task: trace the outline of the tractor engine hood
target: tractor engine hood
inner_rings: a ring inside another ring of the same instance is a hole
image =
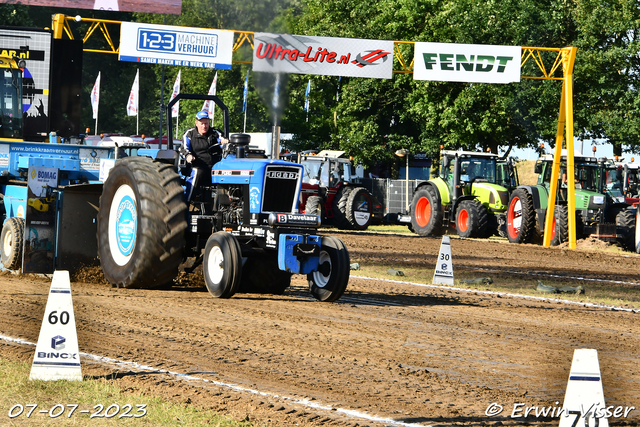
[[[250,213],[282,212],[289,213],[297,213],[297,205],[300,193],[303,170],[302,165],[275,159],[239,159],[228,157],[212,166],[212,184],[217,185],[229,186],[248,185],[250,208]]]

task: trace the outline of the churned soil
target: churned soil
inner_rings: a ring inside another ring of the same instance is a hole
[[[80,351],[136,364],[115,366],[83,357],[83,374],[108,377],[123,389],[139,390],[181,403],[217,410],[239,419],[270,426],[457,425],[558,425],[558,418],[538,416],[519,417],[526,407],[562,407],[574,349],[597,349],[607,405],[640,408],[639,350],[640,346],[640,313],[625,310],[453,288],[422,286],[400,281],[361,278],[354,270],[344,296],[336,303],[321,303],[311,298],[305,278],[297,275],[284,295],[238,294],[229,299],[213,299],[197,274],[181,278],[173,288],[162,290],[115,289],[103,283],[99,269],[75,276],[71,284]],[[622,283],[634,292],[638,284],[638,254],[619,255],[583,249],[575,250],[452,238],[454,269],[499,275],[502,281],[558,277],[569,286]],[[339,233],[350,251],[351,260],[362,265],[394,265],[400,268],[434,268],[441,240],[414,236]],[[5,274],[0,277],[0,334],[37,342],[51,279]],[[35,347],[0,340],[1,355],[30,362]],[[609,425],[639,425],[640,409],[635,409],[625,418],[610,418]],[[501,414],[491,417],[485,413],[492,402],[503,407]],[[158,370],[191,375],[192,379],[163,373]]]

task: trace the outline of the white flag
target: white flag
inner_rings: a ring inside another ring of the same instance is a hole
[[[170,101],[174,99],[180,92],[180,86],[181,70],[179,70],[179,72],[176,78],[176,80],[173,87],[173,92],[171,96]],[[172,117],[177,117],[179,112],[179,102],[177,102],[173,105],[172,110]]]
[[[310,78],[305,92],[305,100],[304,111],[307,112],[309,111],[309,104],[310,86]]]
[[[131,90],[129,98],[127,105],[127,116],[138,116],[138,105],[139,83],[139,70],[138,70],[135,77]]]
[[[98,110],[99,98],[100,76],[100,71],[91,92],[91,102],[93,110],[93,118],[97,120]]]
[[[208,100],[206,101],[205,101],[202,109],[209,112],[210,117],[213,118],[214,116],[215,106],[215,102]],[[210,88],[208,94],[209,95],[216,95],[217,76],[217,72],[216,72]]]

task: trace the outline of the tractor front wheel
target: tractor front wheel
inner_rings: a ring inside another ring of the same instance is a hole
[[[463,200],[458,207],[456,215],[456,227],[458,235],[462,237],[484,237],[485,234],[488,227],[488,213],[486,209],[479,201],[474,199],[475,200]]]
[[[22,260],[22,253],[24,234],[24,219],[15,217],[10,217],[3,225],[0,239],[1,243],[0,250],[1,260],[4,268],[11,270],[15,270],[20,267]]]
[[[442,227],[443,215],[440,204],[435,195],[434,190],[430,187],[422,187],[417,189],[413,196],[411,208],[411,227],[418,235],[423,236],[433,235],[437,236],[443,233]]]
[[[217,298],[229,298],[234,295],[240,286],[242,269],[242,256],[240,246],[236,238],[232,235],[226,232],[216,232],[209,237],[205,246],[203,267],[205,282],[207,288],[211,295]]]
[[[308,274],[307,277],[311,293],[318,300],[328,302],[332,302],[338,300],[343,294],[348,284],[350,273],[350,259],[348,251],[343,241],[337,238],[330,236],[323,236],[321,242],[321,246],[318,269],[314,272]]]

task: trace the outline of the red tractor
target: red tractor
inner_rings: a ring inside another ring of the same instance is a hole
[[[300,162],[304,167],[304,172],[301,195],[300,211],[306,214],[314,214],[320,216],[323,224],[336,226],[340,229],[361,230],[367,229],[369,225],[381,223],[383,218],[383,206],[367,189],[356,184],[352,165],[349,159],[341,158],[343,151],[330,151],[326,150],[314,155],[302,155]]]

